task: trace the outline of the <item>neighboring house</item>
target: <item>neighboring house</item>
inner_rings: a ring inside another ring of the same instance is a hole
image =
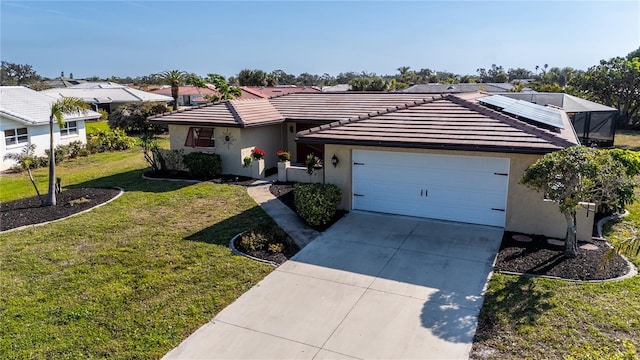
[[[49,149],[49,119],[51,112],[51,104],[57,100],[45,94],[20,86],[1,86],[0,91],[0,132],[4,138],[0,144],[0,156],[2,163],[0,170],[5,170],[15,165],[14,160],[4,160],[5,155],[9,153],[21,153],[28,144],[35,144],[35,155],[45,155],[45,149]],[[54,145],[67,144],[74,141],[80,141],[86,144],[85,120],[100,119],[100,114],[93,111],[88,111],[83,114],[70,114],[64,117],[66,125],[62,130],[54,123]]]
[[[337,92],[350,91],[352,87],[348,84],[336,84],[338,85],[328,86],[323,86],[322,89],[323,92]]]
[[[280,85],[275,87],[253,86],[241,86],[242,94],[239,99],[260,99],[258,98],[266,99],[283,95],[294,93],[311,93],[322,92],[318,88],[305,86],[299,87],[295,85]]]
[[[47,86],[55,88],[70,87],[75,85],[87,83],[87,80],[81,79],[75,79],[67,77],[62,77],[62,76],[57,78],[49,80],[44,81],[43,84]]]
[[[94,110],[102,109],[110,113],[117,108],[127,103],[146,102],[159,102],[166,103],[174,100],[171,97],[139,90],[115,83],[109,82],[88,82],[68,87],[43,90],[42,93],[58,98],[65,97],[73,97],[78,98],[91,105]]]
[[[554,237],[565,237],[566,223],[556,204],[545,200],[541,194],[518,183],[525,169],[545,154],[580,143],[566,113],[560,109],[528,103],[524,110],[508,113],[497,105],[503,98],[481,93],[434,95],[411,93],[298,93],[268,99],[234,100],[185,111],[175,112],[150,118],[154,122],[169,125],[171,148],[216,153],[221,155],[224,173],[250,176],[251,169],[243,167],[243,159],[256,147],[266,150],[266,167],[276,167],[276,150],[290,150],[293,162],[302,160],[310,153],[320,156],[326,164],[321,171],[325,182],[338,185],[343,192],[339,208],[424,217],[496,226],[524,233],[540,233]],[[582,210],[579,214],[579,239],[590,239],[594,215]]]
[[[481,91],[491,93],[501,93],[514,90],[514,86],[509,83],[461,83],[457,84],[421,84],[415,85],[400,91],[404,92],[419,93],[455,93],[474,92]],[[521,91],[524,93],[536,92],[530,88],[524,87]]]
[[[210,102],[206,99],[205,95],[213,96],[217,94],[214,88],[201,88],[194,86],[180,86],[178,93],[178,106],[197,106],[203,104]],[[156,94],[158,94],[170,97],[172,102],[171,93],[171,86],[165,85],[158,89],[152,90],[149,92]]]

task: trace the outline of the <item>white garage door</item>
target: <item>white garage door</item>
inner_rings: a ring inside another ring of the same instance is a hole
[[[441,155],[395,152],[353,150],[353,190],[353,209],[397,214],[463,222],[504,227],[506,210],[509,173],[509,158]]]

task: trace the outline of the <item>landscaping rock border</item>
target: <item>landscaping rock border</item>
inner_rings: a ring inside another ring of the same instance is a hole
[[[245,231],[236,235],[231,239],[229,243],[229,247],[234,254],[236,255],[245,257],[250,259],[256,261],[270,265],[276,268],[279,266],[277,263],[262,259],[254,257],[250,255],[244,253],[236,249],[234,244],[235,240],[247,232]]]
[[[600,280],[586,280],[568,279],[545,275],[527,274],[508,271],[496,271],[496,272],[509,275],[542,278],[573,282],[594,283],[599,283],[624,280],[635,276],[638,274],[638,270],[634,263],[629,260],[626,256],[619,254],[622,259],[627,263],[629,270],[626,274],[615,278]],[[621,214],[616,214],[600,219],[597,224],[597,232],[598,236],[592,239],[602,241],[608,246],[613,249],[613,248],[602,234],[603,227],[606,222],[620,219],[629,215],[629,212],[625,210],[625,212]],[[495,268],[495,259],[493,265]]]

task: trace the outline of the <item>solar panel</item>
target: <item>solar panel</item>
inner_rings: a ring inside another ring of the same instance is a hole
[[[479,102],[486,104],[495,106],[499,108],[501,112],[517,116],[539,123],[562,129],[564,128],[561,112],[558,110],[521,100],[517,100],[498,95],[478,99]]]
[[[482,103],[498,107],[499,108],[504,108],[508,106],[509,105],[513,104],[518,100],[499,95],[494,95],[492,96],[484,97],[477,100],[481,103]]]

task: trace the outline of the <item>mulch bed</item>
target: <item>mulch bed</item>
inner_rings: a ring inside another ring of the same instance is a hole
[[[37,196],[29,198],[26,198],[0,204],[0,231],[8,230],[23,226],[37,224],[64,218],[103,203],[115,197],[121,191],[117,189],[107,188],[80,188],[76,189],[67,189],[57,195],[57,206],[41,206],[40,200]],[[46,193],[41,199],[46,199]]]
[[[257,180],[252,178],[248,177],[225,174],[221,175],[219,178],[211,179],[198,179],[191,176],[187,171],[157,172],[149,171],[144,173],[144,177],[145,176],[149,178],[160,179],[187,180],[191,180],[206,181],[219,184],[229,184],[243,186],[249,186]]]
[[[234,245],[236,249],[246,254],[256,258],[265,260],[270,261],[277,264],[281,264],[283,263],[292,257],[300,250],[298,246],[293,243],[289,244],[285,243],[284,251],[281,253],[277,253],[271,252],[267,250],[254,250],[254,251],[246,249],[241,246],[240,241],[241,237],[239,237],[234,241]]]
[[[294,199],[294,192],[293,192],[295,183],[287,182],[277,182],[272,184],[270,188],[270,192],[279,200],[293,211],[296,212],[296,209]],[[320,232],[322,232],[326,230],[343,217],[347,212],[343,210],[337,210],[333,218],[326,224],[318,226],[308,225],[312,228]]]
[[[522,235],[505,230],[500,250],[496,260],[495,271],[513,272],[536,275],[543,275],[576,280],[600,280],[616,278],[625,275],[629,270],[627,262],[618,254],[611,254],[611,250],[604,241],[593,240],[578,243],[579,249],[578,256],[574,258],[568,258],[564,256],[564,245],[553,245],[548,243],[547,237],[539,235],[527,235],[533,241],[523,242],[514,240],[512,235]],[[606,259],[608,253],[611,259]]]

